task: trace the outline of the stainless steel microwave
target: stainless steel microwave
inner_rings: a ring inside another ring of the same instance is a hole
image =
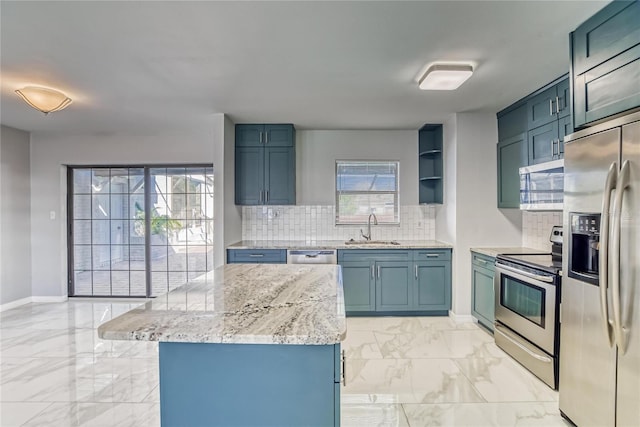
[[[519,169],[520,181],[520,210],[562,211],[563,207],[564,181],[564,159],[560,159],[544,163],[523,167]]]

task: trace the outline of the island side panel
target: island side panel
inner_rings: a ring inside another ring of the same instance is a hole
[[[159,346],[160,374],[161,425],[165,427],[184,426],[274,426],[291,425],[322,426],[339,425],[339,385],[336,381],[336,354],[341,345],[280,345],[173,343],[161,342]]]

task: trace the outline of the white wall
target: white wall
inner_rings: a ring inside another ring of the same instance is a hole
[[[30,219],[30,138],[29,133],[1,125],[0,144],[0,305],[31,297],[31,247],[30,236],[31,232]]]
[[[31,252],[33,261],[32,274],[32,295],[37,296],[67,296],[66,183],[66,165],[116,165],[166,163],[175,164],[186,163],[213,163],[216,171],[217,159],[214,155],[215,143],[222,144],[223,118],[213,119],[201,128],[172,133],[150,133],[143,135],[130,135],[121,133],[77,135],[47,135],[31,134],[31,229]],[[55,220],[50,219],[50,211],[55,212]],[[217,209],[223,207],[216,204]]]
[[[470,315],[471,303],[471,263],[470,248],[478,246],[521,246],[522,212],[514,209],[497,209],[497,158],[496,154],[497,134],[497,122],[494,114],[477,112],[456,114],[455,124],[456,142],[455,166],[456,170],[455,195],[455,234],[453,264],[456,274],[453,291],[452,311],[457,315],[463,316]],[[443,230],[445,226],[437,227],[436,230]],[[438,215],[436,222],[441,221]]]
[[[335,205],[335,160],[398,160],[400,164],[400,205],[418,205],[418,132],[413,130],[296,130],[296,189],[298,205]]]

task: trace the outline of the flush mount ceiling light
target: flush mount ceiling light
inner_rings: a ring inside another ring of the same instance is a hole
[[[419,81],[419,88],[422,90],[455,90],[467,80],[473,74],[473,67],[470,65],[454,64],[435,64],[430,66]]]
[[[67,107],[73,101],[63,93],[52,89],[41,87],[30,86],[14,91],[23,98],[23,100],[33,108],[42,112],[46,115],[51,112],[59,111]]]

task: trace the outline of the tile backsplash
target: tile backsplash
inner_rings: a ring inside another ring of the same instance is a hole
[[[551,244],[549,238],[551,232],[552,226],[558,225],[562,225],[562,212],[535,212],[523,211],[523,223],[522,246],[547,251],[551,251]]]
[[[360,239],[360,229],[366,230],[366,226],[335,226],[335,205],[308,205],[306,206],[243,206],[242,211],[242,240],[302,240],[306,241],[325,240],[347,240],[351,238]],[[400,206],[400,225],[382,225],[372,226],[372,236],[374,240],[435,240],[435,207],[427,205]]]

